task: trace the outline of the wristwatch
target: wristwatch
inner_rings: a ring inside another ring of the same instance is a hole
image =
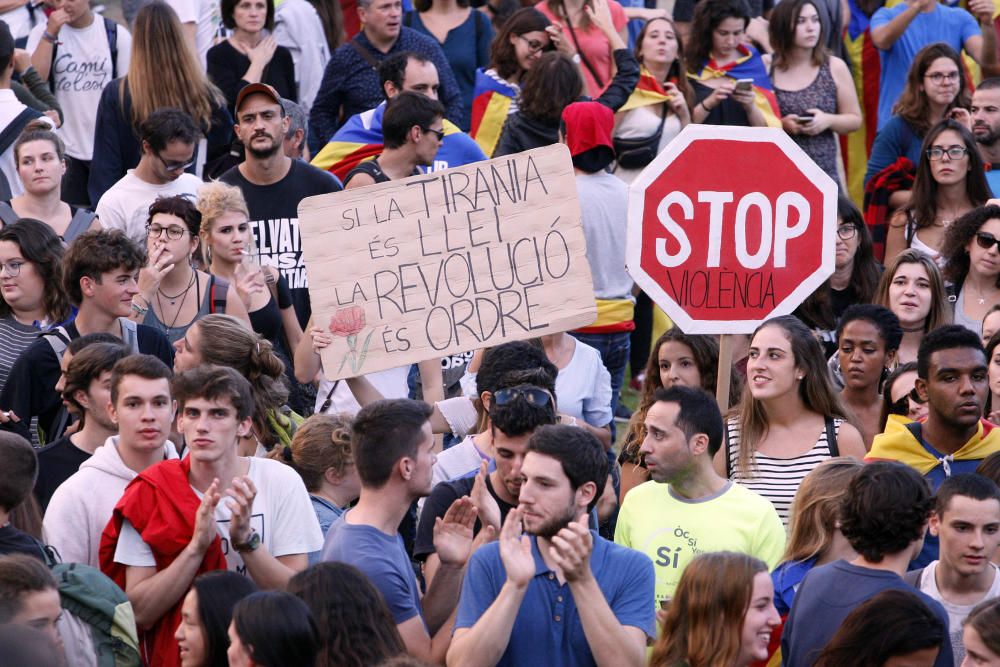
[[[252,552],[258,549],[261,544],[261,539],[259,533],[252,531],[247,539],[247,541],[243,543],[232,542],[232,545],[237,552],[242,553]]]

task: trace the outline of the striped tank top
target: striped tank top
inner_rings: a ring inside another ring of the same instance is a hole
[[[791,504],[800,484],[807,474],[824,461],[840,454],[836,441],[843,419],[828,420],[827,427],[823,429],[812,448],[800,455],[789,458],[778,458],[755,452],[753,458],[755,469],[751,476],[746,476],[738,470],[739,427],[736,419],[728,419],[726,425],[727,469],[732,480],[768,499],[787,528]],[[833,432],[834,442],[832,448],[828,440],[828,432]]]

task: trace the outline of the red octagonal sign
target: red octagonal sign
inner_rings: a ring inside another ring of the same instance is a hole
[[[834,263],[838,187],[781,129],[712,126],[689,124],[633,182],[629,195],[627,268],[634,280],[686,333],[748,333],[771,316],[789,314],[833,273]]]

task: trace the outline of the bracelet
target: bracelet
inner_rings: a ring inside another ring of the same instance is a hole
[[[141,300],[145,303],[145,310],[148,310],[151,305],[150,301],[145,297],[141,294],[136,294],[133,298],[133,302],[135,298],[143,299]]]
[[[48,31],[44,31],[42,37],[45,40],[53,44],[58,44],[58,37],[49,33]]]
[[[704,99],[699,102],[699,104],[706,112],[710,114],[712,111],[712,109],[708,108],[706,104]]]
[[[147,307],[142,307],[137,304],[134,300],[131,303],[131,307],[132,311],[136,313],[138,316],[143,317],[148,312],[149,308]]]

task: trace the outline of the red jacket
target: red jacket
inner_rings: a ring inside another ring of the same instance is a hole
[[[156,464],[138,475],[127,487],[101,537],[100,558],[101,570],[124,590],[126,566],[113,561],[123,520],[128,520],[153,552],[158,572],[167,568],[189,543],[193,535],[196,515],[201,502],[189,483],[190,462],[186,458],[182,460],[169,460]],[[180,667],[179,649],[174,634],[179,623],[182,600],[178,600],[149,630],[139,633],[146,664],[167,667]],[[198,574],[209,571],[227,569],[227,562],[222,552],[220,540],[216,534],[198,570]]]

